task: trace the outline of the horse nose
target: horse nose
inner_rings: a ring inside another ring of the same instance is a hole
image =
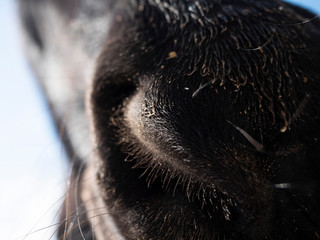
[[[134,139],[127,142],[133,143],[149,155],[148,159],[165,168],[198,182],[214,188],[218,187],[221,191],[235,194],[241,191],[248,191],[243,186],[254,189],[269,184],[262,178],[258,180],[257,176],[263,176],[261,162],[255,154],[263,151],[263,146],[254,135],[236,125],[237,106],[232,105],[230,94],[220,86],[211,81],[206,87],[201,88],[196,80],[190,81],[185,81],[181,78],[175,82],[157,83],[147,87],[141,87],[127,105],[125,112],[125,121]]]

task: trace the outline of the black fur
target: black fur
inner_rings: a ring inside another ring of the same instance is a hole
[[[105,14],[110,16],[110,28],[102,46],[87,53],[97,65],[91,85],[88,108],[96,150],[92,162],[87,162],[89,171],[97,172],[98,191],[87,190],[94,187],[84,183],[79,191],[89,191],[94,199],[102,199],[104,209],[96,208],[97,215],[109,214],[117,227],[117,234],[103,231],[103,220],[94,228],[102,239],[115,239],[120,235],[126,239],[320,239],[319,175],[320,138],[320,21],[314,14],[282,1],[224,0],[200,1],[147,0],[114,2],[95,1],[105,7]],[[103,11],[88,11],[84,1],[68,1],[67,9],[58,11],[66,15],[66,23],[80,16],[75,9],[92,19],[97,15],[104,15]],[[26,25],[35,43],[41,47],[46,46],[32,23],[28,20]],[[80,199],[85,206],[88,213],[90,208],[84,199]],[[69,240],[67,229],[60,233]],[[61,9],[61,1],[55,1],[56,6]],[[88,216],[88,224],[96,225]],[[93,37],[83,34],[86,39]]]

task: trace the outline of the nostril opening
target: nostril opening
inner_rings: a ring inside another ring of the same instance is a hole
[[[114,78],[113,80],[104,81],[100,81],[95,85],[91,94],[91,102],[93,109],[104,111],[110,111],[117,107],[121,105],[125,99],[131,96],[136,90],[136,86],[133,82],[129,81],[125,82],[118,78]]]

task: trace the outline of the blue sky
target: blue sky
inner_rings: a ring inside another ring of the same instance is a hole
[[[288,2],[296,4],[304,7],[310,9],[308,10],[312,10],[318,14],[320,13],[320,1],[318,0],[286,0],[286,2]]]
[[[0,71],[1,75],[0,102],[0,151],[1,155],[0,162],[0,190],[1,194],[0,203],[0,215],[1,235],[2,239],[24,240],[24,236],[30,232],[46,227],[57,221],[57,217],[54,217],[61,203],[60,199],[67,181],[67,174],[63,149],[58,140],[48,113],[48,107],[45,103],[42,95],[24,59],[19,37],[18,24],[15,13],[14,0],[0,0]],[[320,13],[320,0],[295,0],[290,2],[301,4],[316,12]],[[55,228],[48,228],[29,235],[26,239],[49,239]]]

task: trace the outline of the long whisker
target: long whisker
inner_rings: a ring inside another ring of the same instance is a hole
[[[262,45],[255,48],[240,48],[241,50],[250,51],[257,51],[262,49],[268,45],[273,39],[275,35],[275,31],[274,31],[267,41],[263,44]]]
[[[80,178],[82,174],[81,173],[85,166],[85,163],[83,163],[79,169],[78,172],[76,180],[75,189],[75,198],[76,210],[76,214],[78,225],[79,230],[81,235],[83,239],[83,240],[87,240],[86,239],[83,234],[80,222],[78,200],[78,189],[80,181]]]
[[[227,120],[228,124],[229,123],[241,133],[255,148],[258,152],[264,152],[264,146],[256,140],[250,135],[245,131],[239,127],[235,125],[231,122]]]
[[[30,234],[40,231],[39,229],[34,231],[34,228],[40,223],[42,219],[39,219],[29,231],[24,237],[23,240],[27,239],[28,238]],[[65,197],[65,194],[62,195],[64,196],[62,196],[54,203],[53,204],[46,212],[45,214],[47,213],[55,207],[56,205],[57,204],[62,201],[62,199],[66,198]],[[42,230],[47,228],[45,227],[40,229],[42,229]],[[53,224],[54,227],[57,224]],[[64,204],[62,203],[60,207]]]

